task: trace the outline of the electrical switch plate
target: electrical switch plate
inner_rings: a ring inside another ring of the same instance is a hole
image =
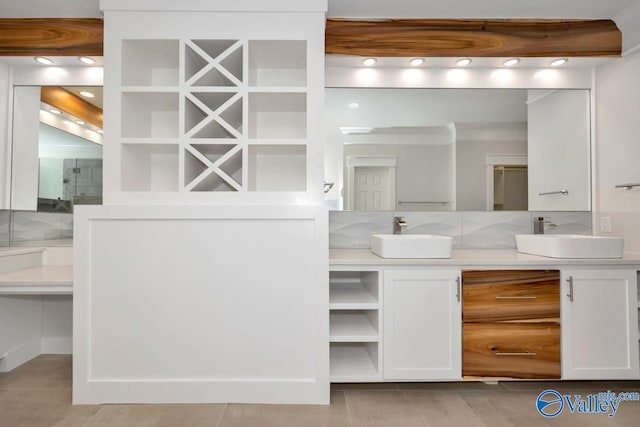
[[[610,233],[612,232],[611,225],[611,218],[609,217],[600,217],[600,232],[603,233]]]

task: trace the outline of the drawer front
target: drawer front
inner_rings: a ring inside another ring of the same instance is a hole
[[[512,323],[486,324],[478,323],[463,324],[463,376],[498,377],[518,378],[529,379],[535,378],[544,379],[559,379],[561,375],[560,350],[560,325],[555,324],[537,323],[518,324]]]
[[[560,273],[556,270],[509,270],[481,271],[471,270],[462,272],[463,282],[463,322],[515,321],[559,321],[560,313]]]

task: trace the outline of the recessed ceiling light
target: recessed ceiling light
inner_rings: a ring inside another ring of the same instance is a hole
[[[503,63],[504,66],[509,67],[517,65],[520,61],[520,59],[516,58],[510,58],[512,59],[505,60]]]
[[[80,91],[79,94],[87,98],[94,98],[95,96],[94,94],[88,91]]]
[[[86,123],[85,121],[81,120],[75,120],[75,123],[79,125],[85,125]]]
[[[457,66],[466,66],[468,65],[473,61],[469,58],[462,58],[464,59],[459,59],[456,63]]]
[[[563,65],[568,62],[568,59],[564,58],[559,58],[561,59],[556,59],[550,62],[549,65],[555,67]]]
[[[94,65],[96,62],[96,60],[90,57],[84,56],[79,56],[78,59],[81,62],[87,65]]]
[[[49,58],[37,56],[39,57],[34,57],[34,60],[39,63],[43,65],[51,65],[55,62]]]
[[[376,64],[377,60],[376,58],[366,58],[361,62],[366,66],[372,66]]]
[[[410,60],[410,65],[413,66],[418,66],[423,65],[425,61],[424,58],[415,58]]]
[[[359,107],[361,105],[357,102],[352,102],[348,104],[348,107],[351,109],[355,109]]]
[[[61,111],[57,109],[53,108],[49,109],[48,111],[53,114],[60,115],[61,113]]]

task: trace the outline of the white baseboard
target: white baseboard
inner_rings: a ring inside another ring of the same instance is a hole
[[[41,354],[41,338],[36,338],[9,351],[0,359],[0,372],[8,372],[14,369]]]
[[[41,337],[41,354],[72,354],[72,337]]]

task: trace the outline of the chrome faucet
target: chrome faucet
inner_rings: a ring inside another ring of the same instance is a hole
[[[407,224],[403,217],[397,216],[393,218],[393,234],[401,234],[402,232],[402,228],[407,226]]]
[[[546,221],[544,217],[535,217],[533,220],[533,234],[545,234],[545,224],[549,224],[550,227],[557,227],[557,224],[551,223],[550,221]]]

